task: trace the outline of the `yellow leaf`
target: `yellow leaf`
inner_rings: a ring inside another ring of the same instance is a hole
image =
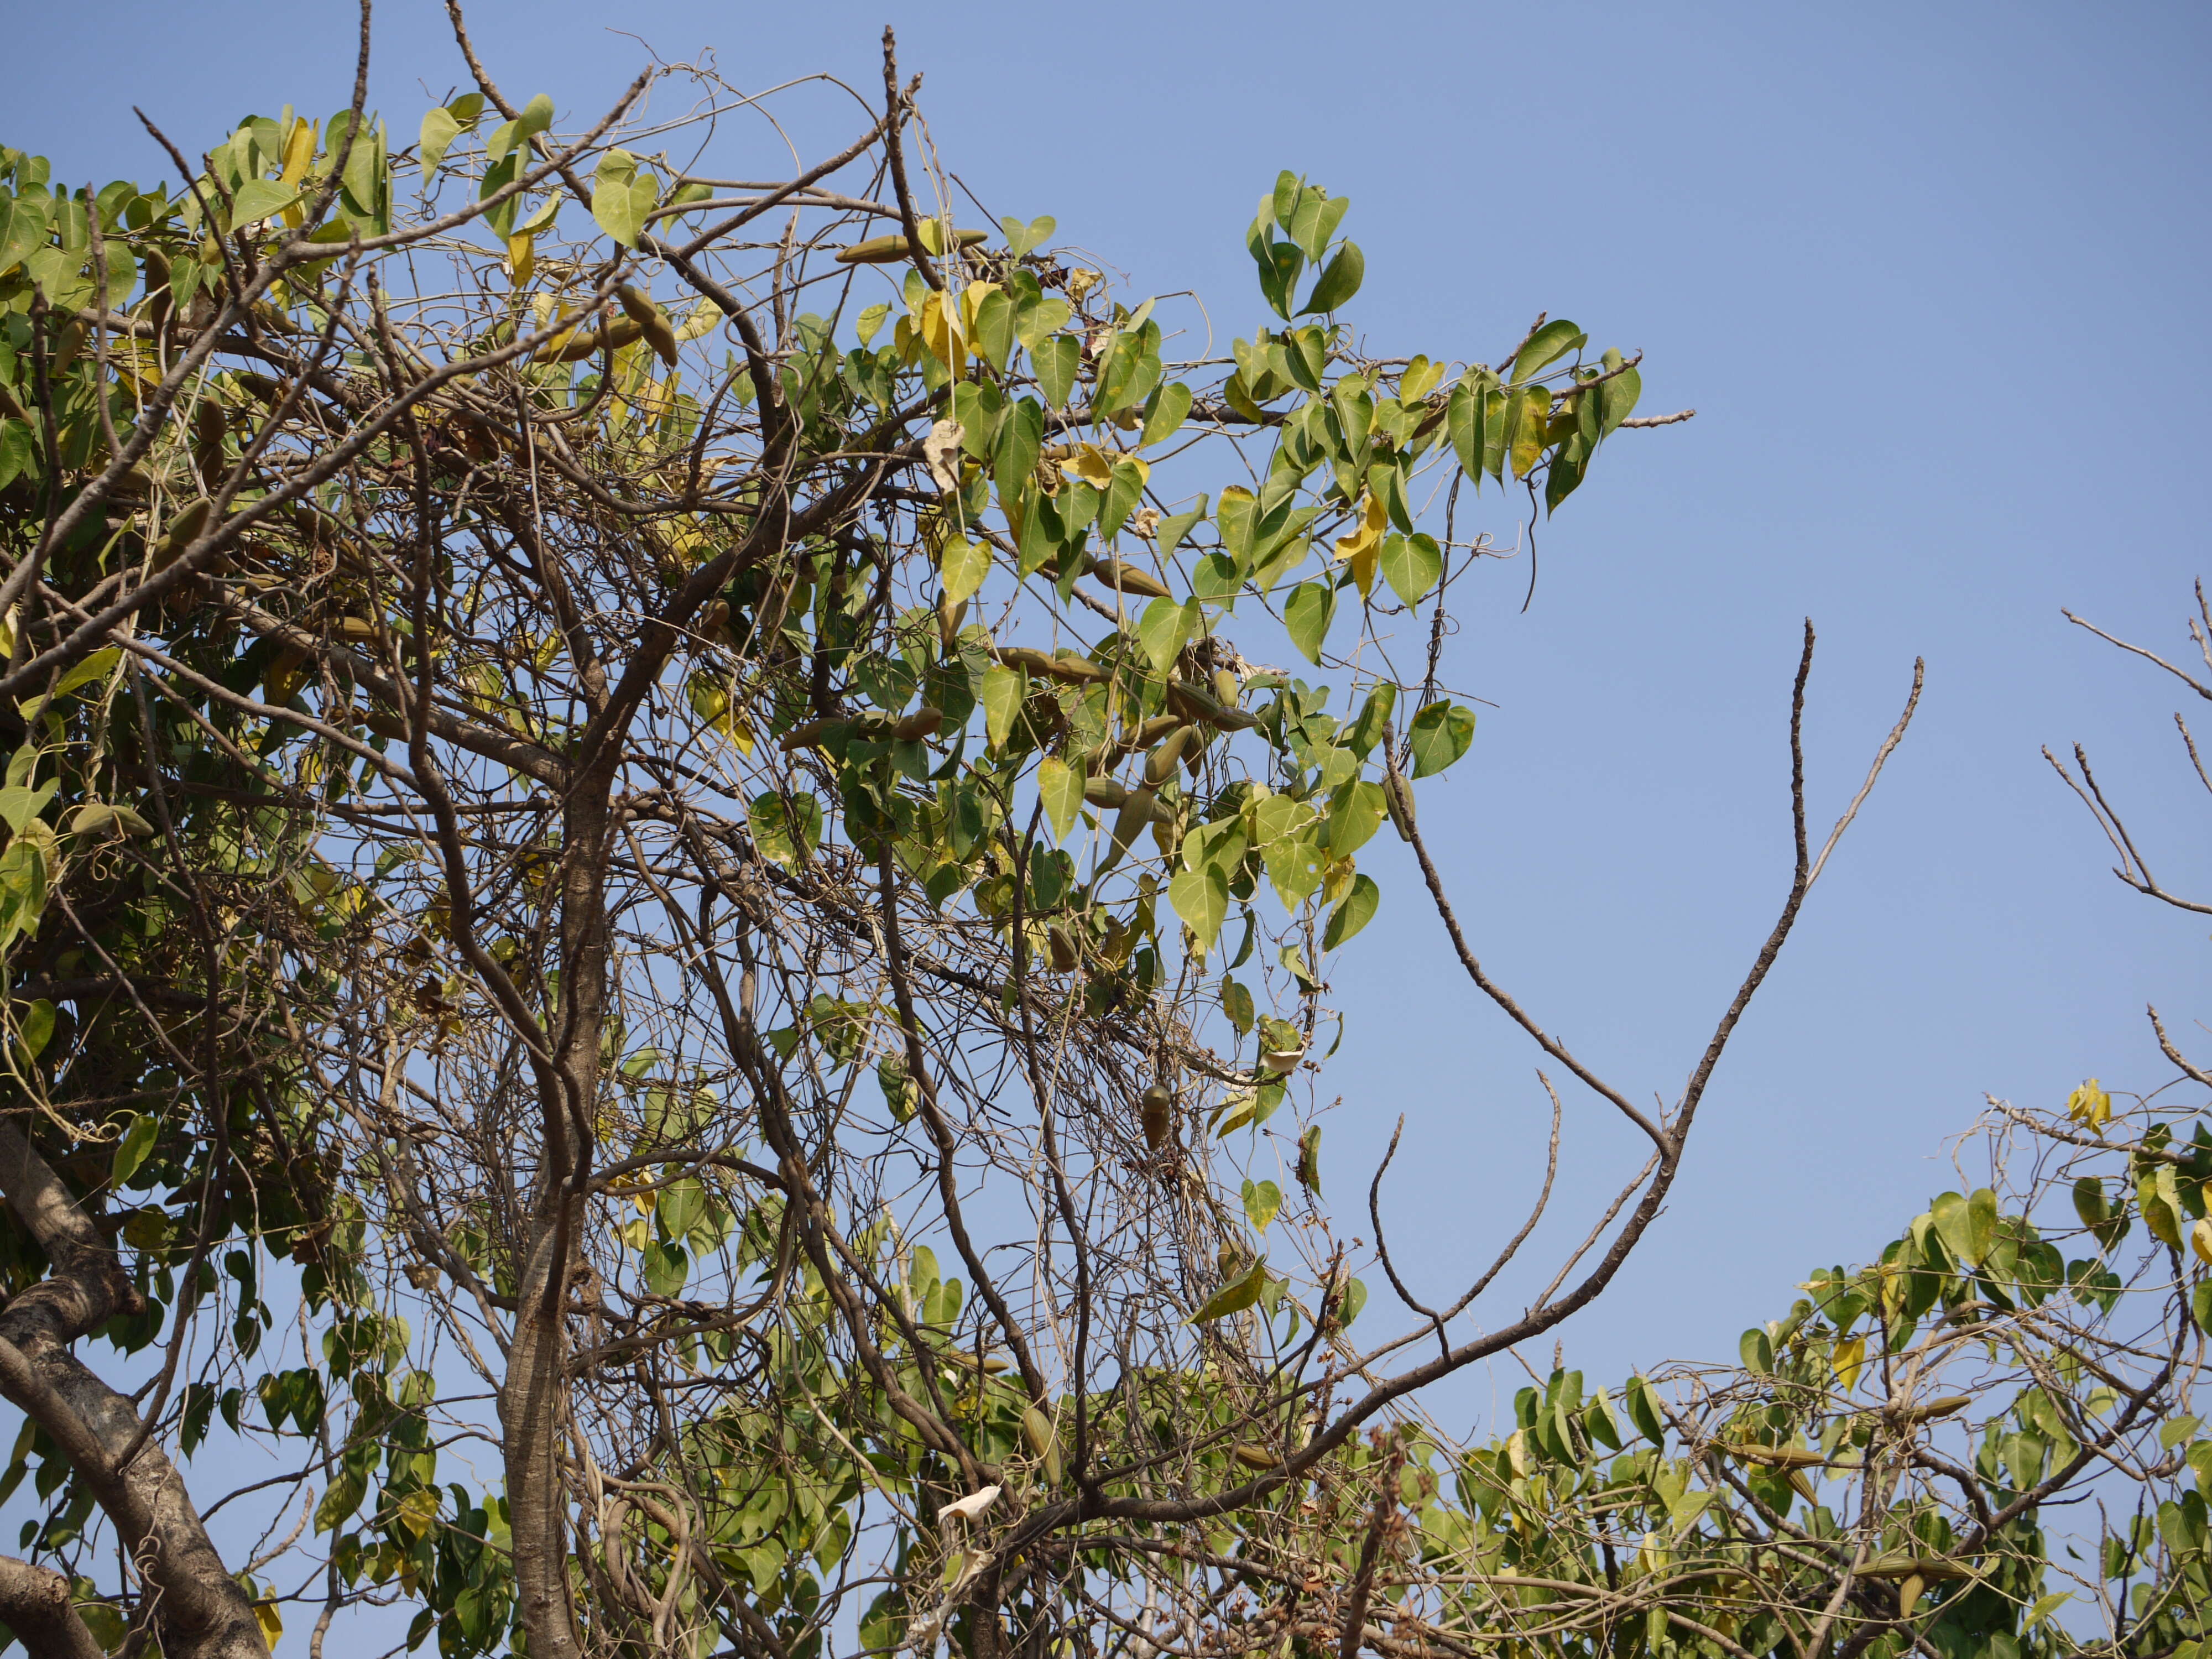
[[[304,176],[316,150],[316,134],[314,123],[303,118],[295,118],[284,142],[282,182],[287,185],[296,186]]]
[[[1832,1358],[1832,1365],[1839,1383],[1846,1392],[1853,1389],[1864,1361],[1866,1344],[1863,1335],[1836,1344]]]
[[[1383,533],[1387,525],[1387,507],[1380,499],[1371,495],[1363,495],[1359,524],[1352,534],[1338,539],[1334,546],[1337,559],[1349,562],[1363,598],[1370,593],[1376,570]]]
[[[2190,1237],[2191,1248],[2201,1261],[2212,1266],[2212,1219],[2199,1219],[2193,1225]]]
[[[926,349],[946,363],[956,380],[961,376],[964,364],[965,343],[957,310],[947,311],[943,294],[934,290],[925,295],[916,320],[920,337]]]
[[[993,294],[1000,291],[1000,284],[989,282],[976,282],[967,284],[962,294],[962,307],[965,322],[965,331],[970,335],[974,333],[977,315],[983,302]]]
[[[722,319],[721,310],[711,301],[702,300],[699,305],[681,325],[674,329],[675,338],[680,342],[688,342],[702,337],[712,331]]]
[[[512,286],[518,289],[528,285],[534,270],[534,233],[525,233],[510,237],[507,241],[507,268]]]
[[[282,1637],[283,1626],[280,1610],[275,1602],[270,1600],[258,1600],[252,1603],[253,1615],[267,1647],[273,1652]]]
[[[2098,1079],[2092,1078],[2073,1091],[2067,1101],[2068,1117],[2085,1125],[2094,1131],[2101,1129],[2112,1115],[2111,1096],[2101,1088]]]
[[[1103,492],[1111,484],[1113,473],[1113,459],[1095,443],[1085,442],[1079,445],[1074,456],[1062,464],[1061,471],[1072,481],[1085,483]]]

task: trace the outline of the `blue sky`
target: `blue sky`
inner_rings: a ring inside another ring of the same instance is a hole
[[[2118,1089],[2166,1082],[2141,1016],[2153,1000],[2184,1030],[2212,1015],[2203,923],[2129,896],[2107,873],[2102,840],[2037,752],[2083,740],[2175,884],[2212,891],[2202,813],[2171,726],[2187,690],[2065,624],[2062,604],[2160,649],[2177,650],[2207,520],[2209,416],[2185,350],[2206,329],[2207,14],[2185,6],[1132,4],[1087,11],[997,4],[539,4],[477,5],[471,27],[507,89],[589,114],[644,61],[715,47],[725,75],[755,88],[823,68],[868,88],[882,22],[896,22],[939,152],[994,211],[1044,213],[1146,289],[1200,289],[1224,337],[1261,320],[1242,234],[1256,198],[1286,166],[1349,196],[1369,277],[1352,313],[1376,351],[1496,360],[1541,308],[1645,352],[1646,413],[1695,405],[1692,423],[1623,438],[1542,537],[1542,577],[1525,616],[1519,564],[1476,577],[1455,647],[1457,684],[1488,700],[1470,757],[1425,794],[1423,813],[1478,950],[1534,1012],[1632,1096],[1674,1095],[1771,922],[1788,877],[1784,714],[1801,617],[1821,629],[1808,727],[1814,811],[1824,823],[1851,793],[1924,654],[1923,710],[1718,1075],[1674,1208],[1611,1296],[1568,1330],[1569,1354],[1602,1376],[1668,1355],[1732,1355],[1742,1326],[1783,1312],[1809,1267],[1863,1257],[1953,1178],[1945,1150],[1990,1093],[2048,1105],[2092,1073]],[[1531,1048],[1473,996],[1394,845],[1383,855],[1387,908],[1333,974],[1350,1033],[1329,1073],[1328,1188],[1349,1232],[1375,1156],[1401,1110],[1408,1141],[1390,1178],[1394,1243],[1438,1291],[1518,1224],[1545,1127]],[[130,105],[201,149],[245,112],[342,106],[350,78],[349,10],[204,3],[24,9],[0,140],[49,153],[61,179],[158,175]],[[437,6],[409,0],[380,12],[374,100],[400,131],[463,76]],[[1571,1098],[1561,1202],[1593,1214],[1597,1183],[1630,1149],[1588,1097]],[[850,135],[851,119],[817,97],[793,132],[812,155]]]

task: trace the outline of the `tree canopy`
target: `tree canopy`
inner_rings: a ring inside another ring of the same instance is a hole
[[[1419,786],[1468,754],[1476,721],[1449,653],[1451,607],[1655,416],[1638,416],[1641,358],[1541,315],[1501,354],[1376,355],[1350,321],[1365,269],[1343,196],[1285,172],[1244,229],[1259,288],[1224,355],[1201,312],[1058,251],[1054,220],[988,214],[935,154],[885,33],[881,93],[851,94],[853,141],[795,172],[763,168],[743,94],[704,68],[651,68],[595,117],[502,87],[449,7],[475,87],[417,116],[368,107],[368,19],[347,110],[250,117],[197,159],[149,122],[164,182],[64,188],[30,150],[0,149],[1,1054],[0,1393],[22,1416],[0,1493],[30,1517],[0,1571],[0,1620],[34,1655],[258,1656],[276,1649],[815,1659],[859,1653],[1669,1659],[2194,1655],[2203,1635],[2211,1453],[2189,1403],[2212,1310],[2212,1129],[2194,1109],[2120,1106],[2094,1081],[2050,1114],[1992,1104],[1986,1163],[1856,1267],[1820,1267],[1728,1365],[1666,1364],[1596,1387],[1544,1340],[1599,1297],[1663,1209],[1726,1045],[1911,717],[1920,683],[1829,834],[1808,824],[1802,728],[1814,642],[1777,701],[1795,863],[1772,872],[1777,920],[1670,1094],[1599,1077],[1483,966],[1420,830]],[[1432,913],[1470,988],[1534,1045],[1553,1158],[1443,1306],[1422,1303],[1389,1257],[1383,1175],[1331,1165],[1318,1084],[1343,1029],[1328,994],[1384,902]],[[1554,1192],[1565,1091],[1605,1108],[1634,1173],[1617,1191]],[[1511,1423],[1472,1438],[1438,1420],[1424,1391],[1492,1358],[1531,1367]],[[1419,878],[1386,891],[1375,850],[1403,842]],[[1522,1306],[1494,1289],[1550,1249]]]

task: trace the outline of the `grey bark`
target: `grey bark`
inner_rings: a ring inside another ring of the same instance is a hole
[[[52,1570],[13,1558],[0,1555],[0,1625],[22,1644],[30,1659],[107,1659],[105,1651],[73,1607],[70,1582]]]
[[[0,1314],[0,1393],[31,1417],[62,1450],[113,1525],[151,1595],[155,1632],[167,1659],[267,1659],[268,1650],[246,1592],[232,1577],[210,1539],[180,1475],[150,1436],[124,1466],[120,1459],[141,1439],[142,1422],[130,1400],[110,1387],[69,1352],[72,1343],[113,1316],[135,1312],[143,1305],[114,1255],[60,1179],[15,1125],[0,1120],[0,1193],[46,1252],[53,1266],[50,1277],[14,1298]]]

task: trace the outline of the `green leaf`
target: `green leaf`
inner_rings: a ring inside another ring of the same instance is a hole
[[[1000,226],[1006,238],[1010,253],[1018,259],[1047,241],[1056,230],[1056,221],[1051,215],[1042,216],[1025,225],[1012,217],[1000,217]]]
[[[1305,263],[1302,252],[1293,244],[1268,242],[1254,251],[1260,265],[1260,282],[1263,295],[1275,312],[1287,321],[1293,314],[1291,309],[1292,289]]]
[[[2023,1634],[2032,1631],[2071,1598],[2071,1592],[2057,1591],[2042,1595],[2031,1607],[2021,1627]]]
[[[0,419],[0,488],[4,488],[33,465],[36,453],[36,436],[28,422],[10,418]]]
[[[1974,1247],[1967,1199],[1954,1191],[1947,1191],[1934,1200],[1930,1206],[1930,1214],[1936,1232],[1956,1263],[1961,1266],[1979,1261],[1979,1253]]]
[[[658,181],[650,171],[641,169],[636,158],[622,149],[610,149],[602,155],[594,176],[592,216],[601,228],[623,246],[635,247],[647,216],[658,201]]]
[[[1073,336],[1055,335],[1030,347],[1030,354],[1039,388],[1049,407],[1065,407],[1074,387],[1080,363],[1080,344]]]
[[[1356,244],[1347,240],[1339,247],[1315,286],[1299,315],[1326,313],[1339,309],[1356,295],[1364,279],[1364,256]]]
[[[275,216],[298,198],[300,192],[296,188],[267,179],[252,179],[242,184],[233,195],[232,228],[237,229]]]
[[[1765,1328],[1754,1328],[1741,1333],[1739,1346],[1740,1355],[1747,1370],[1761,1376],[1770,1375],[1773,1370],[1773,1353],[1771,1338]]]
[[[1318,665],[1335,608],[1336,594],[1334,586],[1321,581],[1308,581],[1293,590],[1285,605],[1285,625],[1291,642],[1310,660]]]
[[[649,1240],[643,1253],[642,1268],[646,1288],[654,1295],[672,1298],[680,1292],[688,1277],[689,1261],[687,1255],[678,1244]]]
[[[140,1114],[133,1115],[125,1132],[118,1140],[111,1162],[110,1185],[123,1186],[141,1168],[152,1151],[159,1127],[158,1119],[148,1115]]]
[[[1170,669],[1190,640],[1203,632],[1205,624],[1202,609],[1195,598],[1179,605],[1171,599],[1158,598],[1149,603],[1137,627],[1138,638],[1152,663],[1163,672]]]
[[[1449,768],[1468,751],[1475,727],[1475,714],[1465,707],[1439,701],[1426,707],[1415,718],[1411,729],[1413,766],[1411,776],[1416,779],[1437,774]]]
[[[1632,1421],[1641,1433],[1656,1445],[1663,1445],[1665,1439],[1662,1415],[1656,1395],[1648,1381],[1640,1375],[1632,1375],[1624,1390],[1624,1403]]]
[[[988,547],[956,535],[946,541],[940,555],[942,580],[946,598],[955,605],[969,599],[979,589],[990,567],[991,556]]]
[[[1211,949],[1231,908],[1227,878],[1218,866],[1210,864],[1201,868],[1186,870],[1176,875],[1169,884],[1169,897],[1175,909],[1197,937],[1201,952]]]
[[[1543,369],[1585,341],[1587,337],[1574,323],[1562,319],[1549,322],[1537,331],[1522,348],[1510,366],[1513,380],[1523,383],[1534,378]]]
[[[1346,858],[1354,853],[1375,835],[1388,810],[1383,786],[1370,781],[1353,781],[1340,787],[1333,795],[1326,823],[1326,846],[1332,860]]]
[[[1287,911],[1295,914],[1319,884],[1324,872],[1315,832],[1310,827],[1295,835],[1281,836],[1268,843],[1263,850],[1263,858],[1271,883]]]
[[[26,1057],[34,1061],[49,1042],[55,1025],[56,1011],[52,1002],[40,999],[31,1003],[20,1021],[19,1039]]]
[[[1998,1200],[1992,1188],[1984,1188],[1975,1190],[1967,1201],[1968,1226],[1973,1260],[1978,1264],[1989,1256],[1995,1238],[1998,1215]]]
[[[1220,992],[1220,1000],[1224,1013],[1241,1036],[1249,1034],[1255,1024],[1255,1003],[1250,990],[1232,977],[1224,976]]]
[[[783,796],[770,792],[754,799],[748,811],[748,823],[757,851],[765,859],[785,868],[796,868],[819,842],[823,817],[818,802],[811,793],[798,792],[787,805]]]
[[[1388,734],[1398,690],[1395,682],[1385,680],[1377,683],[1362,704],[1359,712],[1339,740],[1364,760]]]
[[[353,1516],[367,1492],[366,1474],[348,1464],[343,1468],[317,1504],[314,1514],[317,1534],[334,1531]]]
[[[1355,1277],[1348,1279],[1345,1285],[1340,1305],[1334,1316],[1337,1323],[1342,1327],[1347,1327],[1356,1320],[1368,1298],[1368,1291],[1363,1281]]]
[[[58,791],[58,781],[51,781],[34,789],[24,784],[12,784],[0,790],[0,820],[4,820],[12,834],[20,835],[28,823],[41,813]]]
[[[47,695],[57,699],[94,680],[104,678],[117,665],[122,656],[121,647],[111,647],[93,653],[63,675]]]
[[[978,697],[985,710],[989,743],[994,750],[1004,745],[1028,691],[1025,675],[1021,670],[996,665],[983,675]]]
[[[1435,538],[1423,532],[1408,537],[1392,536],[1386,539],[1380,555],[1379,570],[1395,593],[1408,606],[1415,605],[1432,590],[1443,572],[1443,551]]]
[[[464,130],[460,123],[447,106],[438,106],[427,112],[422,122],[418,157],[422,177],[427,181],[438,171],[445,155]]]
[[[696,1177],[685,1177],[672,1182],[659,1193],[655,1214],[670,1239],[681,1243],[706,1212],[706,1193]]]
[[[1255,1182],[1247,1178],[1243,1184],[1243,1203],[1247,1218],[1256,1232],[1264,1233],[1282,1206],[1282,1193],[1279,1184],[1271,1180]]]
[[[1623,1439],[1606,1389],[1600,1387],[1583,1409],[1582,1421],[1587,1437],[1593,1442],[1616,1451],[1622,1448]]]
[[[1351,204],[1348,197],[1328,198],[1316,187],[1304,191],[1286,230],[1310,259],[1318,264]]]
[[[1265,1261],[1263,1258],[1241,1277],[1222,1286],[1186,1323],[1197,1324],[1228,1316],[1250,1307],[1258,1298],[1267,1282]]]
[[[1058,332],[1073,315],[1073,308],[1067,301],[1055,296],[1046,296],[1023,303],[1018,313],[1017,333],[1024,346],[1035,354],[1042,344]]]
[[[1598,390],[1601,415],[1601,437],[1608,436],[1632,414],[1640,398],[1640,374],[1635,368],[1626,368],[1616,375],[1602,383]]]
[[[35,196],[16,197],[0,234],[0,275],[3,275],[36,250],[46,244],[50,226],[48,203]]]
[[[975,346],[978,355],[994,369],[1003,370],[1014,343],[1015,303],[1003,289],[988,295],[978,309],[974,327]]]
[[[1188,385],[1176,380],[1161,383],[1148,402],[1138,447],[1149,447],[1171,438],[1183,425],[1194,398]]]
[[[1379,887],[1368,875],[1356,875],[1351,890],[1331,915],[1324,934],[1323,949],[1335,950],[1358,933],[1372,918],[1379,904]]]
[[[1158,550],[1163,557],[1172,556],[1178,549],[1192,528],[1207,515],[1208,498],[1201,494],[1194,507],[1162,520],[1155,532]]]
[[[1063,841],[1076,821],[1083,801],[1084,779],[1080,774],[1055,757],[1047,757],[1040,763],[1036,777],[1037,787],[1048,819],[1053,827],[1054,843]]]

